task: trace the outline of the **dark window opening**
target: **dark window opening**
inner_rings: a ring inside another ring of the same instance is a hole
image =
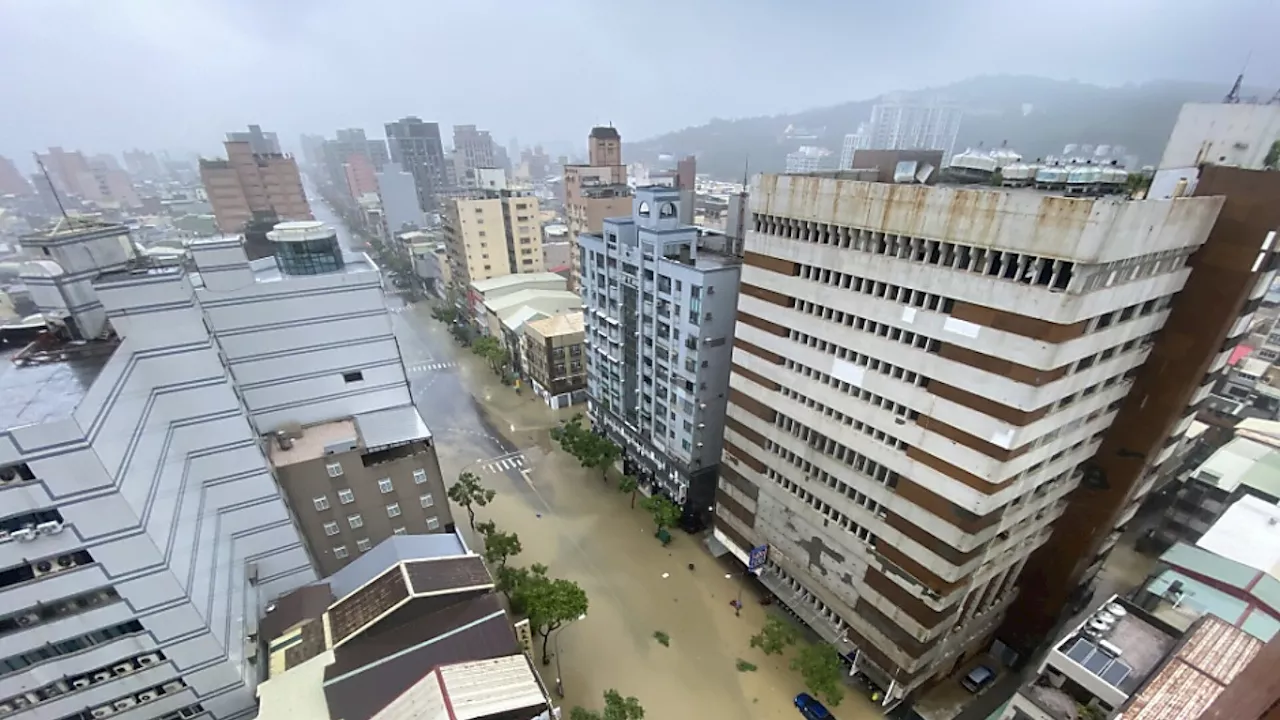
[[[350,372],[344,372],[342,376],[345,383],[350,383],[363,381],[363,375],[361,371],[354,371]]]

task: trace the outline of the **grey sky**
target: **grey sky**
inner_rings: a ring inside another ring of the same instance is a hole
[[[637,139],[718,117],[770,114],[873,96],[882,92],[938,85],[980,74],[1021,73],[1113,85],[1162,78],[1207,80],[1228,85],[1250,52],[1250,84],[1280,87],[1280,45],[1266,35],[1280,26],[1280,0],[1021,0],[676,0],[503,2],[484,0],[0,0],[0,153],[25,161],[31,150],[53,144],[97,153],[140,147],[218,151],[223,132],[255,122],[280,133],[287,145],[295,145],[298,134],[358,125],[380,137],[383,123],[411,113],[443,124],[474,123],[493,132],[495,139],[579,146],[590,124],[613,121],[627,138]]]

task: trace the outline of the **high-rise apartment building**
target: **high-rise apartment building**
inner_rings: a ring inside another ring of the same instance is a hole
[[[124,151],[123,156],[125,167],[131,176],[140,181],[157,181],[163,179],[165,173],[158,158],[152,153],[144,150],[135,149],[131,151]]]
[[[450,200],[444,216],[444,233],[452,277],[461,287],[467,287],[473,282],[512,274],[544,272],[541,219],[538,200],[530,191],[514,190],[475,190],[468,196]]]
[[[296,162],[292,156],[275,153],[264,154],[254,152],[249,141],[226,141],[227,160],[200,160],[200,175],[219,230],[224,233],[240,233],[250,221],[305,220],[313,219]]]
[[[825,148],[814,146],[802,146],[796,150],[786,155],[785,173],[811,173],[837,169],[831,151]]]
[[[366,194],[378,192],[376,169],[368,157],[364,154],[354,153],[347,157],[343,165],[343,171],[346,189],[351,198],[356,201]]]
[[[871,131],[866,123],[861,123],[856,132],[844,135],[840,160],[838,169],[844,170],[852,169],[854,153],[858,150],[871,148]]]
[[[44,170],[48,174],[54,188],[59,193],[84,197],[86,193],[85,186],[93,184],[92,173],[90,166],[82,153],[78,151],[66,151],[59,147],[50,147],[48,152],[37,156]]]
[[[914,102],[895,100],[873,106],[870,128],[870,149],[942,150],[947,160],[952,154],[963,113],[959,107],[936,102]]]
[[[1005,611],[1026,587],[1016,582],[1032,552],[1045,544],[1076,486],[1097,481],[1079,466],[1095,454],[1134,387],[1134,380],[1190,271],[1186,261],[1205,241],[1223,203],[1218,197],[1147,200],[1057,196],[1030,190],[994,190],[786,175],[759,177],[752,189],[730,382],[730,408],[716,509],[717,537],[744,563],[751,548],[768,545],[768,561],[760,580],[895,699],[950,671],[960,658],[986,650]]]
[[[0,195],[13,195],[22,197],[34,194],[34,189],[25,179],[12,160],[6,157],[0,156]]]
[[[588,165],[565,165],[564,172],[565,207],[572,269],[570,276],[571,289],[576,286],[581,270],[577,239],[583,233],[601,234],[604,218],[628,216],[632,211],[631,190],[627,184],[626,166],[622,162],[620,134],[614,127],[594,127],[588,137]]]
[[[489,131],[477,129],[476,125],[455,125],[453,129],[454,154],[457,170],[458,184],[469,187],[476,187],[476,172],[481,169],[499,167],[493,142]]]
[[[418,197],[416,185],[413,175],[404,170],[398,163],[388,162],[375,177],[387,231],[391,236],[408,229],[415,229],[424,226],[423,213],[418,204]]]
[[[276,132],[263,132],[259,125],[248,125],[248,132],[227,132],[226,137],[227,142],[238,142],[248,143],[253,153],[262,155],[283,154]]]
[[[605,219],[601,235],[579,235],[582,267],[578,290],[583,300],[586,338],[588,406],[593,426],[606,432],[624,449],[624,466],[655,492],[663,492],[683,506],[687,520],[697,523],[712,505],[724,429],[740,260],[700,245],[698,228],[679,223],[680,191],[669,187],[638,187],[630,216]]]
[[[1133,386],[1096,452],[1084,466],[1085,478],[1093,480],[1074,493],[1060,523],[1071,532],[1058,532],[1030,559],[1022,576],[1020,594],[1001,631],[1002,639],[1025,651],[1051,630],[1062,608],[1088,598],[1099,570],[1159,478],[1170,472],[1186,432],[1227,370],[1231,351],[1245,339],[1276,272],[1280,208],[1273,200],[1280,192],[1280,174],[1259,169],[1265,155],[1251,149],[1275,139],[1257,135],[1259,124],[1240,120],[1280,119],[1280,107],[1242,104],[1189,104],[1183,107],[1147,194],[1150,202],[1221,201],[1221,210],[1203,246],[1186,262],[1191,275],[1174,299],[1166,322],[1154,341],[1149,360],[1134,376]]]
[[[424,459],[422,422],[415,410],[381,294],[379,271],[362,255],[341,252],[331,237],[276,237],[277,256],[249,262],[238,239],[210,240],[192,246],[193,274],[182,265],[157,266],[135,257],[124,226],[66,219],[54,232],[23,238],[23,246],[40,260],[24,265],[23,276],[50,328],[47,336],[24,348],[6,350],[0,381],[5,393],[0,489],[0,702],[10,718],[231,719],[256,713],[255,689],[261,674],[257,620],[276,597],[317,578],[295,515],[305,527],[317,493],[296,501],[288,494],[298,475],[273,478],[268,442],[305,449],[308,427],[348,419],[360,433],[356,450],[341,446],[342,468],[403,482],[417,502],[416,479],[382,471]],[[339,492],[345,480],[321,467],[315,473]],[[365,495],[383,497],[380,480]],[[431,532],[428,522],[407,532]]]
[[[385,126],[386,138],[390,153],[390,159],[412,174],[416,182],[420,208],[424,213],[439,212],[438,196],[450,189],[443,146],[438,123],[426,123],[419,118],[410,116]]]

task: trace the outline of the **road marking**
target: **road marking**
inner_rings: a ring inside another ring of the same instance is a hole
[[[454,362],[425,362],[421,363],[415,363],[407,366],[408,372],[415,373],[421,373],[433,371],[439,371],[448,369],[458,367],[458,364]]]

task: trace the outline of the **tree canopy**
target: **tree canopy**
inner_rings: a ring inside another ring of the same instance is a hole
[[[673,527],[678,523],[682,513],[681,507],[665,496],[659,495],[654,495],[641,500],[641,508],[651,514],[655,525],[659,531]]]
[[[791,668],[800,672],[809,691],[820,698],[830,707],[838,706],[844,695],[843,679],[845,671],[838,652],[833,646],[825,643],[804,645],[791,661]]]
[[[636,697],[630,696],[624,697],[616,689],[609,689],[604,694],[604,708],[602,712],[593,711],[580,707],[574,707],[570,713],[569,720],[643,720],[646,713]]]
[[[607,438],[597,434],[585,425],[583,416],[579,413],[552,430],[551,437],[560,445],[563,450],[576,458],[584,468],[601,470],[603,479],[607,479],[607,472],[621,454],[621,448]]]
[[[542,637],[542,662],[547,665],[550,661],[547,644],[550,634],[564,624],[578,618],[588,611],[588,599],[586,593],[577,583],[568,580],[548,578],[545,574],[531,573],[518,582],[512,593],[512,601],[519,606],[529,619],[531,628]]]
[[[517,534],[497,530],[495,523],[491,521],[477,523],[476,530],[484,537],[484,548],[483,557],[488,563],[497,567],[498,571],[505,567],[509,558],[522,552],[522,545]]]
[[[760,632],[750,638],[750,647],[761,649],[766,655],[781,655],[787,647],[796,644],[797,634],[795,627],[786,621],[776,616],[769,616]]]

